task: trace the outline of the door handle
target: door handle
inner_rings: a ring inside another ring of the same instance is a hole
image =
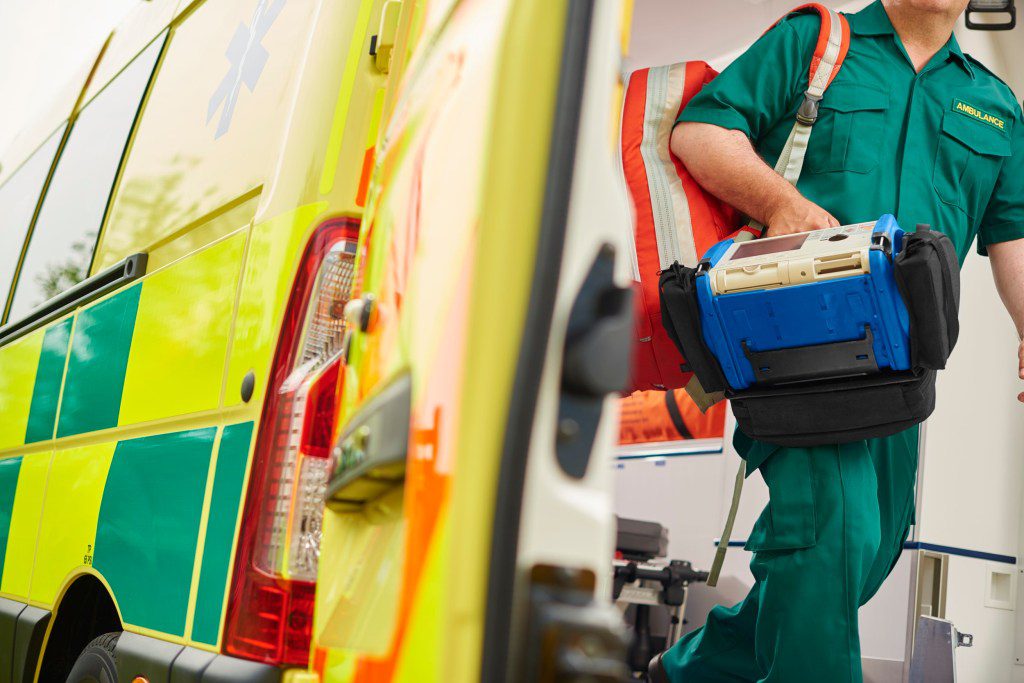
[[[326,502],[328,508],[337,512],[359,512],[376,500],[404,482],[410,435],[412,384],[410,374],[406,373],[396,378],[373,397],[347,422],[331,454],[334,461],[332,475],[327,487]]]
[[[12,321],[0,328],[0,345],[3,345],[36,329],[74,309],[97,299],[145,275],[148,257],[147,253],[138,253],[130,256],[106,270],[86,279],[43,303],[18,320]]]
[[[585,477],[607,394],[625,390],[629,377],[633,318],[633,289],[618,286],[614,280],[615,250],[611,245],[604,245],[597,255],[581,287],[570,312],[563,355],[562,380],[556,441],[556,457],[563,471],[572,478]]]
[[[573,305],[568,324],[563,365],[563,387],[574,394],[597,397],[625,389],[629,379],[631,339],[633,320],[633,289],[618,286],[614,281],[615,251],[610,245],[605,245],[600,251],[591,268]]]

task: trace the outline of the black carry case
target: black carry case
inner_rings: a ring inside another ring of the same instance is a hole
[[[668,529],[655,522],[625,518],[616,516],[617,529],[616,542],[616,549],[626,559],[635,561],[646,562],[658,557],[665,557],[667,553],[668,539]]]
[[[924,421],[934,411],[936,370],[943,368],[957,340],[960,288],[958,259],[949,237],[920,225],[917,232],[905,234],[903,247],[894,260],[894,271],[900,293],[909,310],[912,372],[877,372],[857,376],[786,383],[734,391],[728,385],[718,361],[704,342],[696,296],[696,278],[703,276],[703,268],[686,268],[677,263],[663,271],[660,279],[662,320],[667,332],[685,358],[706,392],[723,392],[730,401],[739,428],[751,438],[780,446],[807,446],[844,443],[891,435]]]

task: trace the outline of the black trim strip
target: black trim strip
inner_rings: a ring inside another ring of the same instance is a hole
[[[130,681],[137,677],[143,677],[151,683],[185,682],[194,683],[279,683],[282,677],[282,670],[273,666],[200,650],[152,637],[123,631],[115,648],[119,680]]]
[[[546,184],[531,290],[505,431],[496,496],[490,557],[480,681],[500,683],[507,679],[521,510],[529,447],[544,364],[536,361],[546,355],[554,309],[554,292],[558,285],[566,233],[593,13],[594,0],[570,0],[568,5]]]
[[[13,658],[12,679],[13,683],[33,683],[45,633],[51,617],[51,612],[34,606],[26,605],[17,617],[13,650]]]
[[[5,598],[0,598],[0,683],[11,683],[13,675],[15,657],[14,652],[14,647],[18,618],[28,605],[17,601]]]
[[[78,307],[90,302],[145,275],[148,257],[146,253],[137,253],[106,270],[86,279],[62,293],[45,302],[23,317],[0,328],[0,347],[36,329]]]
[[[674,391],[665,391],[666,408],[676,430],[683,439],[693,439],[692,434],[687,427],[677,404]]]

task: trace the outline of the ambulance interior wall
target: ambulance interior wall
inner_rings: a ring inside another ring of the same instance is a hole
[[[919,483],[918,522],[910,541],[1018,558],[1024,545],[1021,498],[1024,476],[1024,410],[1015,400],[1020,383],[1016,376],[1016,337],[994,287],[987,260],[972,254],[964,267],[960,341],[947,370],[940,375],[938,408],[927,426]],[[691,560],[698,568],[709,568],[728,507],[737,457],[729,445],[732,425],[727,423],[724,452],[617,463],[617,511],[622,516],[659,521],[669,528],[669,558]],[[701,58],[722,69],[781,15],[799,3],[794,0],[683,0],[636,0],[630,46],[623,70]],[[1016,603],[1020,562],[1009,564],[955,554],[950,557],[946,615],[962,630],[976,635],[974,649],[957,651],[960,681],[1024,681],[1024,648],[1015,625],[1019,610]],[[861,610],[862,650],[867,681],[901,680],[916,587],[914,552],[907,550],[876,597]],[[1009,81],[1018,94],[1024,93],[1024,26],[1007,35],[967,31],[961,26],[957,34],[963,48]],[[693,587],[688,597],[686,632],[701,625],[714,604],[732,604],[742,598],[751,584],[748,552],[732,547],[718,588]],[[744,541],[768,496],[758,473],[748,478],[733,539]],[[825,3],[851,13],[867,5],[869,0]],[[994,598],[1012,591],[1012,605]],[[1011,568],[1010,586],[1001,574]]]

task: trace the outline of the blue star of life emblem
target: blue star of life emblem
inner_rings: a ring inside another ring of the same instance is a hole
[[[215,140],[228,131],[243,83],[249,91],[253,92],[269,57],[269,53],[261,42],[283,7],[286,0],[259,0],[249,27],[241,22],[236,29],[225,54],[230,63],[229,69],[209,101],[206,121],[208,125],[219,108],[221,112],[215,135]]]

